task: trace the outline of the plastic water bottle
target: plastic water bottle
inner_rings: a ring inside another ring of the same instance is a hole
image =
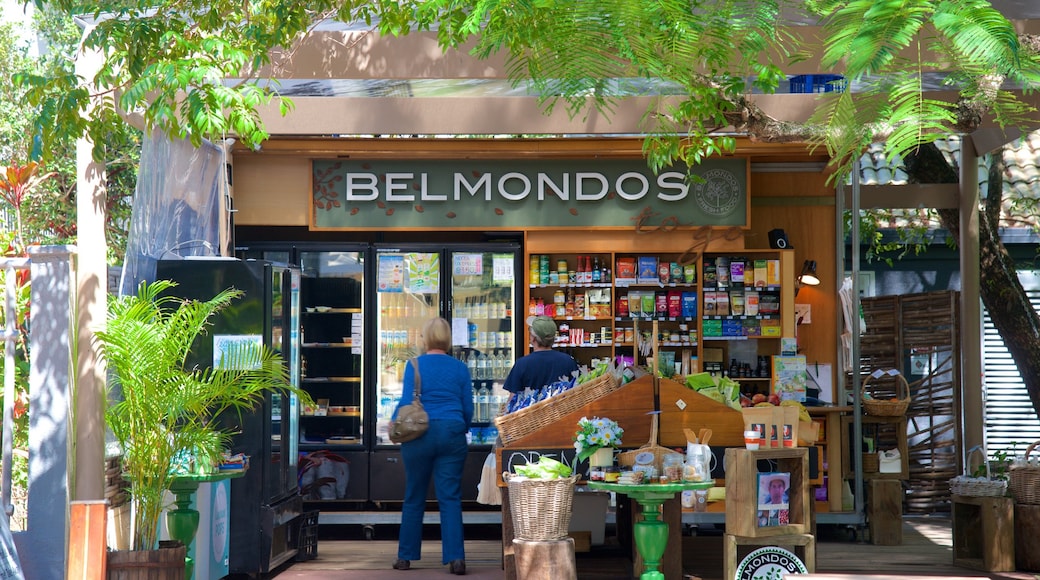
[[[478,392],[478,403],[480,422],[489,422],[491,418],[489,406],[490,392],[486,385],[480,388]]]
[[[479,402],[479,390],[474,388],[473,393],[473,412],[472,423],[478,423],[483,422],[483,418],[481,412],[481,408]]]
[[[478,363],[477,374],[476,378],[480,380],[485,380],[490,378],[489,363],[488,356],[484,353],[479,354]]]

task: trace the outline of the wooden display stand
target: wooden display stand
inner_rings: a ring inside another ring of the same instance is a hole
[[[868,435],[868,430],[873,430],[875,435],[883,430],[894,429],[894,435],[896,447],[900,454],[900,471],[893,473],[881,473],[876,470],[868,472],[864,469],[863,480],[880,479],[891,479],[904,480],[909,479],[907,420],[905,416],[877,416],[862,414],[861,419],[864,435]],[[852,446],[850,442],[851,436],[851,428],[854,417],[850,415],[841,416],[842,427],[841,452],[845,478],[848,479],[852,477],[853,464],[851,460],[850,453]],[[860,445],[856,445],[855,449],[860,449]],[[887,429],[883,426],[892,426]]]
[[[726,470],[726,533],[748,537],[762,537],[809,533],[811,529],[811,516],[809,499],[808,458],[808,449],[803,447],[749,451],[741,448],[730,448],[726,450],[725,460]],[[757,519],[758,481],[758,462],[762,460],[770,460],[776,463],[776,471],[790,473],[789,502],[789,525],[759,526]]]
[[[802,560],[809,572],[815,572],[815,539],[812,533],[811,509],[808,462],[808,449],[803,447],[752,451],[739,448],[727,448],[725,457],[726,473],[726,532],[724,536],[724,565],[723,578],[733,578],[737,569],[737,545],[762,546],[776,545],[803,547]],[[758,526],[758,462],[763,460],[773,461],[776,471],[790,473],[790,485],[788,490],[789,520],[788,525]]]
[[[638,442],[628,447],[633,448],[650,437],[650,421],[648,415],[653,409],[653,377],[647,375],[620,387],[616,390],[589,402],[573,412],[562,416],[545,427],[511,441],[495,451],[500,473],[510,464],[514,455],[529,456],[528,450],[573,450],[573,437],[580,417],[611,417],[624,429],[626,442]],[[713,429],[712,443],[722,446],[743,445],[744,421],[740,412],[697,393],[679,383],[661,378],[660,383],[661,417],[660,422],[660,444],[669,447],[686,447],[685,429]],[[677,499],[665,504],[663,511],[664,520],[669,522],[669,543],[660,569],[681,572],[681,502]],[[514,537],[506,485],[499,474],[498,484],[503,493],[502,513],[503,561],[507,579],[516,579],[516,561],[513,541]],[[783,457],[794,457],[799,450],[805,455],[806,449],[782,450]]]
[[[953,565],[991,572],[1015,571],[1014,519],[1013,500],[1007,497],[976,497],[952,495],[953,519]]]
[[[811,534],[788,534],[780,536],[770,536],[766,538],[738,536],[727,533],[724,537],[724,567],[723,578],[734,578],[736,572],[738,551],[737,546],[753,546],[757,547],[774,545],[782,546],[801,547],[801,555],[796,553],[803,562],[807,570],[811,573],[815,572],[815,536]]]

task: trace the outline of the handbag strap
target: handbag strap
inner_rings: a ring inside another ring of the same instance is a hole
[[[417,358],[412,358],[411,362],[414,372],[413,383],[414,397],[413,397],[416,402],[420,402],[421,396],[421,378]]]

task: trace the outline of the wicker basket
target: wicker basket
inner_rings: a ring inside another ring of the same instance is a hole
[[[503,477],[507,484],[515,538],[527,541],[548,541],[561,539],[567,536],[571,518],[574,486],[579,476],[553,479],[528,479],[506,472]]]
[[[1007,481],[1000,479],[992,479],[988,460],[981,446],[976,446],[969,451],[965,468],[965,475],[955,477],[950,480],[950,490],[953,495],[980,497],[999,497],[1004,496],[1007,490]],[[982,465],[985,465],[986,477],[974,477],[970,475],[974,470],[972,460],[977,454],[981,459]]]
[[[554,423],[561,418],[602,397],[618,389],[619,385],[613,374],[609,372],[596,378],[576,386],[558,395],[546,399],[514,412],[499,417],[494,420],[503,444],[507,445],[519,439]]]
[[[663,473],[663,468],[664,458],[669,455],[676,455],[683,458],[683,455],[672,449],[658,445],[659,435],[659,414],[654,414],[651,418],[651,433],[648,442],[640,448],[619,453],[617,457],[618,466],[630,468],[635,465],[637,456],[645,453],[649,453],[653,455],[654,474],[659,475]]]
[[[1036,505],[1040,504],[1040,464],[1029,461],[1030,453],[1039,445],[1040,441],[1036,441],[1027,448],[1022,461],[1013,463],[1009,469],[1009,478],[1012,495],[1017,503]]]
[[[901,373],[888,374],[889,372],[873,373],[863,382],[861,389],[861,397],[863,408],[867,414],[875,416],[884,416],[897,417],[905,414],[911,402],[909,385]],[[895,377],[894,400],[874,398],[874,394],[880,391],[878,381],[886,377]],[[868,397],[869,392],[872,396]],[[869,386],[871,390],[867,391]]]

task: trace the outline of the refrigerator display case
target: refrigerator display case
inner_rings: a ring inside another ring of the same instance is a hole
[[[404,490],[404,470],[398,446],[388,440],[389,420],[402,394],[404,366],[419,353],[419,335],[423,324],[432,317],[445,317],[452,325],[452,355],[468,365],[473,379],[474,419],[470,427],[471,452],[463,473],[464,500],[475,501],[483,462],[497,435],[492,423],[508,399],[502,385],[515,360],[517,332],[524,324],[514,316],[518,302],[519,245],[500,242],[480,245],[456,244],[309,244],[238,248],[240,256],[257,258],[284,257],[301,269],[302,327],[302,385],[320,405],[301,411],[299,451],[301,455],[300,488],[307,509],[352,510],[366,503],[402,502]],[[320,474],[310,470],[314,464],[322,466]]]
[[[368,481],[364,474],[367,458],[365,451],[367,430],[366,423],[368,400],[365,377],[365,278],[366,258],[365,247],[343,250],[299,250],[296,258],[302,272],[303,321],[302,326],[302,386],[311,396],[316,405],[302,409],[300,419],[301,451],[304,457],[300,476],[301,494],[305,500],[363,500],[367,498]]]
[[[230,413],[224,418],[227,428],[239,431],[233,438],[231,452],[250,456],[249,469],[231,484],[229,573],[260,574],[269,572],[296,554],[296,546],[292,545],[292,523],[302,512],[302,500],[298,492],[297,479],[299,408],[296,396],[269,393],[252,412]],[[159,260],[155,278],[175,281],[177,285],[169,293],[186,299],[207,300],[231,286],[245,294],[213,317],[211,330],[193,346],[191,365],[212,366],[214,359],[214,345],[222,341],[256,338],[283,356],[291,381],[300,385],[300,271],[294,268],[265,261],[216,258],[188,258],[180,260]]]
[[[370,499],[374,501],[401,501],[404,493],[404,469],[399,450],[387,437],[389,421],[402,393],[403,369],[409,358],[418,354],[418,333],[425,321],[434,316],[445,317],[452,325],[452,355],[466,363],[471,373],[474,416],[469,433],[472,450],[465,464],[462,487],[464,500],[476,500],[476,488],[488,449],[496,437],[492,422],[506,400],[502,384],[513,363],[515,328],[514,312],[517,298],[516,274],[518,270],[519,248],[511,244],[497,244],[492,247],[440,246],[377,247],[375,253],[375,298],[379,312],[375,327],[382,347],[378,357],[379,367],[375,390],[379,397],[375,446],[370,461]]]

